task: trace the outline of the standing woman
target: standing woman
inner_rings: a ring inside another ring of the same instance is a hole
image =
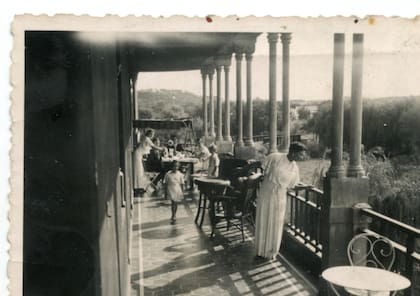
[[[264,177],[258,193],[255,235],[256,256],[273,259],[279,251],[281,242],[286,208],[286,199],[287,189],[295,186],[299,181],[299,170],[297,164],[294,162],[296,154],[289,151],[289,154],[283,153],[272,153],[265,158],[262,164],[262,168],[264,173]]]
[[[140,141],[136,148],[134,152],[134,172],[135,170],[134,187],[135,191],[138,190],[142,193],[146,187],[144,175],[143,156],[149,154],[151,149],[153,148],[160,151],[163,151],[163,148],[157,146],[153,143],[152,139],[154,136],[154,132],[151,128],[145,132],[145,134],[140,137]]]

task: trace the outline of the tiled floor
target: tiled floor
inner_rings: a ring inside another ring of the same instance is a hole
[[[132,295],[234,295],[317,295],[316,288],[299,273],[286,259],[279,255],[277,260],[267,261],[255,259],[251,234],[247,233],[246,240],[243,244],[240,232],[234,228],[228,231],[220,229],[214,238],[209,239],[210,228],[207,220],[201,229],[194,224],[196,205],[195,199],[190,195],[186,195],[185,201],[179,205],[176,225],[170,225],[170,202],[159,197],[145,197],[136,199],[135,214],[136,219],[133,228],[133,271],[131,277]]]

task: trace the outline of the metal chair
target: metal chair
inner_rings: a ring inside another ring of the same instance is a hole
[[[352,238],[347,247],[347,254],[350,265],[365,266],[390,270],[393,266],[395,259],[395,250],[390,240],[380,235],[372,233],[361,233]],[[347,292],[352,295],[368,295],[366,291],[354,289],[346,289]],[[371,292],[369,295],[389,295],[389,292]],[[394,295],[397,293],[395,292],[390,295]]]

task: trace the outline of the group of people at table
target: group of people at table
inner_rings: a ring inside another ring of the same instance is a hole
[[[257,196],[256,222],[255,229],[255,240],[256,256],[271,259],[277,255],[280,246],[283,229],[286,206],[286,199],[287,189],[295,186],[299,181],[299,170],[295,160],[298,151],[289,151],[289,153],[271,153],[264,158],[261,163],[261,170],[264,176],[259,188]],[[167,148],[159,146],[154,138],[154,130],[147,130],[141,137],[134,153],[134,169],[136,174],[134,185],[135,188],[144,188],[144,172],[143,157],[155,151],[165,155]],[[172,155],[174,160],[171,164],[171,169],[164,176],[165,191],[167,198],[171,200],[172,209],[171,224],[175,224],[176,216],[177,204],[183,200],[184,175],[179,171],[179,164],[176,155]],[[219,170],[220,160],[217,153],[217,147],[214,143],[207,147],[200,141],[193,155],[198,158],[203,168],[206,169],[208,177],[216,179],[219,175]]]

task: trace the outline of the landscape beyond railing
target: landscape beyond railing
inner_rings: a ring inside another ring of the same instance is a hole
[[[320,257],[322,256],[322,246],[320,242],[321,228],[321,200],[324,192],[314,187],[303,184],[300,184],[292,190],[288,190],[287,197],[286,224],[288,232],[305,245],[309,249]]]
[[[420,296],[420,229],[408,225],[379,213],[371,209],[361,209],[361,215],[372,219],[368,229],[361,230],[368,233],[379,234],[386,237],[391,240],[396,250],[396,258],[393,269],[410,279],[411,283],[411,288],[406,290],[404,295]]]

